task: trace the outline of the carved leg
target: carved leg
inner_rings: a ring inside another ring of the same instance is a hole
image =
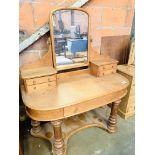
[[[39,121],[31,120],[32,129],[30,130],[34,133],[36,133],[40,132],[41,128],[40,126],[40,122]]]
[[[62,132],[61,128],[62,120],[56,120],[58,121],[53,121],[51,122],[53,126],[54,136],[54,145],[53,143],[54,147],[54,154],[57,155],[63,155],[64,151],[64,141],[62,137]]]
[[[113,102],[111,107],[111,111],[107,126],[108,130],[109,133],[113,133],[117,131],[117,113],[119,105],[121,101],[122,100],[118,100],[118,101]]]

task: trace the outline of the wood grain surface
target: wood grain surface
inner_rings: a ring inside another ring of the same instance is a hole
[[[22,97],[25,105],[26,105],[28,114],[32,119],[43,121],[60,119],[66,117],[72,116],[80,113],[94,109],[112,102],[117,100],[123,97],[127,92],[127,86],[129,85],[129,81],[124,77],[120,75],[117,73],[109,75],[106,75],[100,78],[96,78],[96,77],[88,73],[84,73],[75,76],[75,75],[68,78],[63,78],[58,80],[58,85],[54,88],[47,91],[42,91],[35,93],[26,93],[23,88],[23,86],[21,86]]]

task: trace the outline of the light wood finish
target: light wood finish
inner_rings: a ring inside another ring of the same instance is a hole
[[[62,108],[50,110],[34,110],[31,108],[26,107],[26,112],[30,118],[37,120],[44,121],[48,121],[60,119],[64,118],[64,109]]]
[[[116,73],[117,65],[118,61],[110,58],[101,58],[100,56],[100,59],[98,59],[90,61],[90,65],[91,73],[96,76],[98,77],[102,77],[102,76],[114,73]]]
[[[97,127],[102,129],[106,131],[108,130],[107,127],[107,119],[104,118],[103,115],[105,109],[102,108],[102,107],[94,110],[71,117],[68,118],[63,120],[62,127],[62,136],[64,140],[63,151],[64,149],[64,155],[67,155],[67,145],[69,138],[73,136],[76,133],[84,129],[92,127]],[[41,132],[35,133],[32,132],[32,135],[36,137],[45,139],[49,141],[53,146],[54,142],[54,137],[53,124],[51,127],[51,122],[47,122],[42,125],[42,130],[39,131]],[[54,146],[51,147],[54,148]],[[55,153],[54,150],[53,153]],[[59,133],[60,136],[60,131]],[[60,128],[58,129],[60,130]],[[56,137],[58,137],[57,135]]]
[[[50,38],[48,41],[49,47],[48,51],[41,59],[29,64],[26,64],[20,67],[20,71],[23,71],[29,69],[27,70],[32,69],[37,69],[41,67],[41,68],[44,67],[50,66],[53,67],[53,57],[51,49],[51,47]]]
[[[74,105],[67,107],[64,108],[64,116],[67,117],[68,117],[78,114],[94,109],[105,105],[108,103],[110,103],[116,100],[115,96],[114,98],[115,95],[118,96],[122,97],[123,96],[127,93],[125,89],[122,90],[117,92],[117,94],[115,93],[109,94],[103,97],[99,97],[86,102],[84,102]]]
[[[37,77],[46,76],[56,74],[57,72],[53,67],[49,66],[45,67],[41,67],[33,69],[21,70],[21,78],[24,79],[36,78]]]
[[[89,69],[85,69],[80,71],[76,71],[58,74],[58,84],[55,88],[41,92],[41,91],[30,93],[25,92],[23,85],[21,88],[22,96],[24,103],[26,107],[26,111],[30,118],[37,121],[32,122],[32,127],[31,134],[36,137],[44,138],[50,141],[53,146],[52,152],[56,155],[65,155],[67,148],[67,142],[69,137],[82,129],[94,126],[99,127],[106,129],[110,133],[114,132],[116,127],[116,104],[112,109],[111,115],[109,119],[108,128],[102,122],[96,121],[97,122],[86,121],[81,127],[81,123],[74,126],[73,130],[69,130],[67,135],[62,132],[61,125],[61,120],[68,119],[73,116],[86,112],[97,108],[119,100],[126,95],[127,91],[127,87],[129,83],[127,79],[117,73],[103,76],[104,77],[97,78],[90,74]],[[44,129],[40,128],[40,125],[38,121],[52,121],[53,129],[54,133],[50,132],[46,133]],[[113,118],[115,115],[114,124],[113,123]],[[69,123],[66,127],[70,128]],[[90,115],[88,119],[91,119]],[[93,120],[95,119],[93,115]]]
[[[63,155],[65,150],[64,145],[64,141],[62,135],[62,129],[61,128],[62,120],[56,120],[58,121],[53,121],[51,122],[53,126],[54,136],[54,144],[53,142],[54,150],[53,151],[55,155]]]
[[[44,92],[45,90],[49,90],[55,88],[56,86],[56,81],[51,81],[53,82],[41,83],[41,84],[27,85],[25,86],[25,90],[29,93],[37,92],[40,91]]]
[[[45,121],[49,121],[64,118],[73,115],[81,113],[85,111],[88,111],[112,102],[117,100],[118,99],[123,97],[127,92],[127,87],[129,83],[127,79],[117,73],[109,75],[105,75],[104,77],[99,78],[93,77],[95,76],[88,74],[90,73],[85,73],[75,76],[74,74],[72,77],[59,79],[57,87],[52,89],[48,91],[33,93],[30,94],[25,92],[23,86],[21,86],[22,97],[25,104],[28,110],[29,111],[27,111],[30,117],[36,120]],[[63,109],[63,115],[58,113],[57,118],[53,115],[52,111],[57,110],[59,109]],[[82,106],[84,108],[79,108]]]
[[[24,86],[25,90],[29,93],[41,91],[43,91],[47,89],[50,89],[56,87],[57,81],[56,75],[57,71],[52,67],[40,67],[42,68],[34,69],[21,70],[21,77],[24,82]]]
[[[55,68],[59,70],[64,70],[72,68],[76,68],[84,66],[89,66],[89,61],[90,45],[90,34],[89,36],[90,28],[90,20],[89,13],[85,10],[81,8],[73,7],[63,8],[65,7],[59,7],[61,8],[53,9],[50,13],[49,19],[50,29],[50,35],[52,43],[52,47],[51,48],[53,49],[51,49],[53,53],[53,63]],[[87,14],[88,16],[88,48],[87,57],[87,61],[83,63],[77,63],[76,65],[76,63],[72,65],[68,65],[62,66],[64,65],[57,66],[56,63],[56,56],[54,43],[54,39],[53,26],[52,14],[56,11],[58,11],[59,10],[78,10],[83,12]]]
[[[101,53],[97,51],[94,47],[90,46],[90,61],[97,60],[95,59],[101,58],[102,55],[99,54]]]
[[[77,68],[81,67],[88,66],[87,62],[86,64],[84,63],[77,63],[73,64],[63,65],[57,66],[56,70],[57,68],[57,71],[60,71],[64,70]]]
[[[60,80],[66,79],[71,77],[74,76],[85,74],[90,74],[90,69],[88,68],[86,69],[77,70],[73,71],[67,72],[57,74],[57,79]]]
[[[126,119],[129,117],[134,115],[135,111],[135,67],[132,65],[118,65],[118,73],[119,73],[125,77],[129,80],[130,84],[128,88],[128,92],[126,96],[123,98],[119,108],[118,114],[123,118]]]
[[[133,40],[131,40],[130,55],[129,53],[128,65],[135,65],[135,41]]]
[[[130,76],[136,77],[135,76],[135,66],[131,65],[123,64],[125,65],[118,65],[118,69],[117,67],[118,71],[120,71],[124,73],[129,75]]]
[[[117,131],[117,125],[116,127],[117,121],[117,117],[118,107],[121,101],[122,100],[119,100],[112,103],[112,104],[110,116],[108,121],[108,125],[107,128],[108,126],[108,131],[109,133],[113,133]]]
[[[53,153],[56,155],[60,155],[65,154],[66,147],[64,139],[69,136],[64,135],[61,128],[62,120],[69,119],[73,116],[87,112],[89,113],[92,110],[103,106],[113,102],[111,113],[108,123],[108,128],[105,129],[110,132],[114,132],[116,128],[116,118],[118,103],[127,93],[127,89],[129,82],[126,78],[117,73],[108,74],[115,71],[117,62],[113,61],[104,63],[98,61],[97,65],[102,66],[99,71],[106,71],[106,75],[97,78],[90,74],[90,68],[82,70],[67,72],[62,73],[50,72],[45,69],[46,67],[51,68],[56,67],[54,45],[52,49],[51,43],[49,41],[49,51],[42,59],[38,61],[21,67],[21,76],[24,82],[21,85],[21,92],[23,101],[26,107],[26,112],[32,120],[31,124],[32,124],[31,134],[37,137],[49,139],[53,146]],[[95,59],[99,60],[102,58],[109,60],[109,56],[102,56],[96,52],[94,52],[94,48],[90,48],[90,44],[89,31],[88,34],[88,63],[82,66],[89,66],[89,57],[91,52],[91,64]],[[40,121],[51,121],[53,128],[53,132],[46,133],[40,126]],[[97,126],[103,128],[103,122],[99,124],[99,120],[98,122],[92,124],[85,119],[86,121],[85,125],[81,127],[81,124],[75,128],[72,134],[81,129],[86,127]],[[49,83],[52,84],[56,81],[57,85],[51,89],[44,89]],[[50,15],[51,33],[51,37],[52,43],[54,43],[51,14]],[[25,90],[24,85],[29,86],[31,94]],[[52,80],[53,75],[57,77],[56,80]],[[74,8],[70,8],[73,9],[80,10],[86,12],[85,10]],[[68,69],[72,69],[76,66],[72,66]],[[38,90],[34,92],[34,86]],[[80,67],[83,65],[77,65],[76,67]],[[60,9],[66,9],[65,7]],[[49,82],[49,76],[51,77]],[[42,71],[37,72],[42,69]]]
[[[32,85],[45,83],[49,82],[56,81],[56,75],[52,75],[50,76],[45,76],[37,78],[32,78],[25,80],[26,84],[27,85],[31,86]]]
[[[105,58],[104,60],[104,56],[102,59],[100,56],[100,59],[96,59],[91,61],[91,63],[92,63],[98,66],[102,66],[103,65],[105,67],[111,65],[109,66],[113,65],[117,65],[118,61],[114,59],[109,58]],[[104,69],[109,69],[109,67],[108,67]]]

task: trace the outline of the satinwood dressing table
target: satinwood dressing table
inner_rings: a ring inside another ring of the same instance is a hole
[[[48,42],[49,46],[48,52],[39,60],[33,63],[25,65],[20,68],[22,98],[25,105],[28,116],[32,119],[31,124],[32,125],[31,134],[36,137],[44,138],[50,141],[52,145],[52,152],[56,155],[62,155],[67,153],[67,142],[70,136],[82,129],[95,126],[105,129],[110,133],[116,132],[117,128],[116,124],[117,122],[117,110],[122,98],[126,95],[129,82],[125,77],[115,72],[117,63],[118,62],[109,58],[109,57],[103,58],[99,54],[96,60],[94,55],[95,51],[90,47],[89,28],[89,16],[87,12],[81,9],[73,8],[61,8],[51,12],[50,17],[51,38]],[[112,103],[110,116],[107,122],[96,117],[95,109],[111,103]],[[96,66],[92,70],[92,65]],[[93,70],[97,68],[97,72]]]

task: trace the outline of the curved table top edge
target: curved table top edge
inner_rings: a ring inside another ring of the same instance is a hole
[[[84,102],[84,99],[83,101],[81,100],[82,101],[78,102],[66,105],[58,106],[56,106],[52,108],[45,108],[33,107],[32,104],[30,106],[28,103],[24,102],[25,106],[29,108],[34,110],[43,111],[54,110],[63,108],[78,104],[82,102]],[[126,82],[126,83],[122,88],[117,90],[116,92],[120,91],[128,87],[129,83],[129,81],[123,76],[117,73],[114,74],[117,74],[123,78]],[[102,95],[100,95],[95,97],[95,98],[94,97],[86,99],[89,100],[90,100],[103,96],[108,95],[106,94]],[[23,89],[22,86],[21,89]],[[113,92],[115,92],[114,90]]]
[[[64,108],[53,110],[40,110],[42,111],[38,110],[34,110],[30,108],[26,107],[26,112],[30,118],[31,118],[38,121],[53,121],[55,120],[67,118],[72,116],[76,115],[93,110],[97,108],[99,108],[113,102],[118,100],[124,97],[127,93],[127,88],[125,88],[121,94],[113,99],[112,99],[108,102],[104,103],[103,101],[103,103],[92,108],[92,107],[89,109],[74,113],[70,113],[70,108],[72,111],[72,106],[69,106]],[[57,116],[55,116],[55,112],[61,113],[62,111],[62,116],[61,114]],[[78,104],[76,104],[74,108],[75,109],[77,108]],[[66,108],[68,112],[69,110],[69,115],[66,111]]]

